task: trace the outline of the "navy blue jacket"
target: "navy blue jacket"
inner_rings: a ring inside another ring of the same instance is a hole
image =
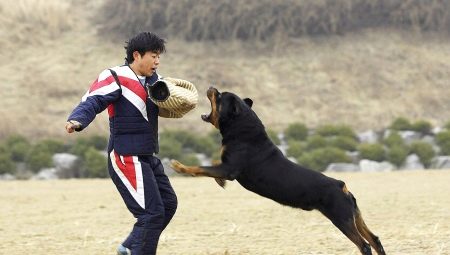
[[[97,114],[108,108],[110,127],[110,138],[108,147],[108,151],[114,150],[120,155],[146,155],[158,152],[158,118],[159,108],[148,97],[146,89],[140,82],[138,78],[128,65],[110,68],[116,72],[120,84],[117,84],[109,69],[104,70],[83,97],[81,102],[73,111],[67,119],[80,122],[82,126],[78,131],[80,131],[88,126],[94,119]],[[151,77],[146,77],[146,83],[152,84],[159,78],[155,72]]]

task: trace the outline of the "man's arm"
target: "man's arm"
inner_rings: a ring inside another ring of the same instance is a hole
[[[116,82],[109,69],[102,72],[97,79],[91,86],[87,93],[83,96],[82,101],[72,112],[69,117],[65,127],[67,132],[71,133],[75,131],[80,131],[87,127],[94,119],[96,115],[106,109],[109,105],[120,97],[121,93],[121,88]]]

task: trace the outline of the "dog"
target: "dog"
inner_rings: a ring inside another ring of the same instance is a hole
[[[171,166],[176,172],[188,174],[194,176],[205,176],[215,178],[219,185],[224,186],[226,180],[237,180],[244,188],[284,205],[309,211],[314,209],[319,211],[326,217],[346,236],[356,245],[362,254],[367,255],[372,254],[371,245],[379,255],[386,254],[378,237],[371,232],[364,222],[354,196],[347,188],[344,182],[328,177],[317,171],[311,170],[296,164],[286,158],[278,148],[270,140],[261,121],[252,109],[253,101],[248,98],[242,99],[233,93],[227,92],[220,93],[216,88],[210,87],[207,91],[207,96],[211,104],[211,113],[202,115],[203,120],[210,123],[219,130],[222,136],[221,163],[211,166],[186,166],[175,160],[171,160]]]

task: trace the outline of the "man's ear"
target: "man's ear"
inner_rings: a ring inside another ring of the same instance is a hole
[[[253,104],[253,102],[250,98],[246,98],[242,100],[251,108]]]
[[[133,57],[134,60],[138,59],[142,57],[140,53],[138,52],[140,51],[135,51],[132,53]]]

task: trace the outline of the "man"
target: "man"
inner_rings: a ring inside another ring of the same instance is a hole
[[[131,254],[136,255],[156,254],[157,244],[161,233],[171,220],[176,210],[177,204],[177,198],[159,159],[152,155],[158,152],[158,107],[150,100],[144,87],[145,84],[153,84],[158,78],[156,71],[160,63],[160,54],[165,53],[165,40],[150,32],[142,32],[130,39],[126,44],[126,64],[104,70],[93,84],[83,98],[81,103],[75,108],[69,117],[65,127],[68,133],[83,130],[92,122],[97,114],[108,108],[110,124],[110,136],[108,148],[108,165],[109,173],[127,207],[137,220],[131,232],[124,242],[116,249],[119,255]]]

